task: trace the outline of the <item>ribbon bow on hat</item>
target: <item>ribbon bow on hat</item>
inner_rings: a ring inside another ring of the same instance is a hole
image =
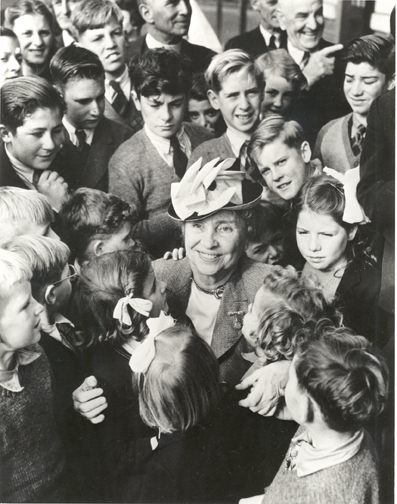
[[[155,356],[155,338],[163,331],[175,325],[175,320],[170,316],[161,311],[160,316],[156,318],[149,318],[146,322],[149,328],[149,335],[142,342],[130,358],[129,365],[132,371],[136,373],[145,373],[149,367]]]
[[[171,199],[176,213],[183,221],[195,213],[200,216],[212,213],[222,208],[229,203],[237,205],[243,204],[242,187],[242,182],[245,178],[244,172],[227,170],[234,164],[236,160],[232,158],[228,158],[218,164],[220,159],[219,157],[207,163],[201,169],[202,157],[198,160],[189,168],[180,182],[171,184]]]
[[[133,325],[127,308],[129,304],[135,311],[147,317],[148,317],[153,306],[153,303],[149,300],[138,298],[133,298],[132,292],[126,296],[120,299],[117,303],[114,310],[113,314],[113,318],[117,319],[123,324],[129,326]]]
[[[333,169],[325,167],[323,171],[343,184],[345,197],[345,209],[343,215],[343,221],[350,224],[358,224],[370,222],[369,218],[365,214],[363,209],[359,203],[356,196],[356,191],[357,185],[360,179],[359,168],[350,169],[343,174]]]

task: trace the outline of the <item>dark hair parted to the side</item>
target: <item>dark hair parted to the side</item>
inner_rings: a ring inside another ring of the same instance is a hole
[[[121,11],[117,4],[111,0],[82,0],[76,4],[76,6],[71,15],[71,22],[78,36],[87,31],[102,28],[110,22],[112,18],[122,27],[123,16]]]
[[[190,90],[192,81],[192,73],[190,60],[183,55],[171,50],[160,48],[149,50],[137,58],[132,60],[130,64],[130,73],[138,99],[141,96],[147,97],[152,96],[157,96],[163,93],[171,95],[188,94]]]
[[[201,422],[217,408],[221,395],[221,388],[219,382],[219,367],[216,357],[207,343],[203,340],[190,328],[178,324],[159,334],[155,340],[155,356],[146,373],[137,375],[139,394],[140,415],[143,421],[149,426],[159,429],[160,433],[169,433],[177,431],[185,431]]]
[[[50,72],[54,84],[62,86],[67,84],[70,80],[90,79],[98,81],[104,79],[104,69],[97,55],[85,48],[74,45],[70,45],[59,50],[52,59],[50,63]]]
[[[113,317],[113,312],[118,301],[131,293],[135,297],[142,297],[144,283],[152,266],[150,257],[145,253],[129,249],[105,254],[93,258],[82,269],[77,284],[75,299],[75,305],[78,310],[85,337],[85,348],[92,347],[102,341],[106,341],[115,345],[124,343],[132,337],[140,341],[147,334],[149,330],[146,324],[147,317],[137,312],[128,305],[127,309],[132,322],[131,326],[124,325]]]
[[[247,151],[249,156],[253,161],[258,162],[258,158],[262,150],[265,146],[274,142],[279,138],[290,148],[294,148],[300,150],[301,145],[305,141],[305,137],[303,129],[298,122],[291,120],[287,120],[279,115],[272,115],[264,119],[263,119],[254,132],[249,143]]]
[[[37,109],[46,108],[53,110],[58,109],[62,117],[65,107],[62,97],[54,87],[46,80],[37,76],[28,76],[26,77],[19,77],[5,82],[1,89],[1,123],[5,125],[14,134],[16,129],[24,123],[25,118],[34,114]]]
[[[193,99],[199,101],[208,100],[207,92],[209,88],[207,83],[205,79],[204,73],[198,72],[193,75],[191,88],[189,94],[189,99]]]
[[[359,429],[384,409],[386,403],[388,388],[388,371],[385,363],[380,356],[375,356],[371,349],[368,340],[361,336],[353,335],[346,327],[334,328],[328,326],[324,329],[320,330],[321,334],[311,339],[304,341],[298,349],[295,364],[295,369],[299,386],[318,404],[325,421],[330,428],[339,432],[346,432]]]
[[[368,63],[382,73],[384,73],[388,82],[392,79],[395,72],[395,46],[393,38],[388,35],[379,35],[374,34],[370,35],[367,35],[354,39],[348,43],[344,50],[343,59],[345,65],[350,62],[357,64],[364,62]]]
[[[0,37],[9,37],[17,40],[17,37],[15,33],[10,29],[3,26],[0,26]]]
[[[45,3],[39,0],[16,0],[12,5],[6,8],[5,13],[5,21],[4,23],[7,28],[12,28],[14,24],[15,20],[24,15],[30,15],[39,14],[43,16],[47,21],[53,34],[55,27],[54,17],[51,11]]]
[[[72,253],[73,257],[77,257],[80,263],[90,258],[86,256],[89,244],[96,239],[106,239],[119,231],[121,226],[126,222],[135,223],[136,217],[133,208],[127,203],[116,196],[95,189],[87,188],[79,188],[72,194],[67,202],[63,206],[60,212],[60,215],[65,228],[66,235],[64,238]]]

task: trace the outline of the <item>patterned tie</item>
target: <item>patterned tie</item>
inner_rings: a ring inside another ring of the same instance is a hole
[[[80,154],[84,164],[85,164],[86,160],[87,160],[90,149],[90,146],[87,144],[86,139],[86,132],[83,130],[76,130],[75,132],[78,142],[77,146],[76,147],[77,150]]]
[[[351,140],[351,144],[352,150],[354,155],[357,156],[361,155],[363,141],[365,137],[366,131],[366,127],[361,124],[357,127],[357,131],[355,135]]]
[[[118,82],[114,80],[110,80],[109,84],[116,93],[115,98],[112,103],[112,106],[115,110],[121,117],[125,118],[128,113],[129,109],[129,102],[125,96]]]
[[[248,155],[247,148],[250,141],[245,141],[241,147],[239,153],[239,158],[240,170],[245,172],[249,178],[258,183],[263,184],[263,179],[258,168],[256,164]]]
[[[187,158],[186,154],[182,150],[179,142],[176,137],[171,137],[170,142],[173,152],[173,164],[176,174],[181,180],[184,175],[186,171],[187,163]]]
[[[272,35],[269,42],[269,50],[273,50],[277,49],[276,40],[276,39],[275,35]]]
[[[304,54],[301,62],[300,65],[301,70],[303,70],[306,66],[308,63],[310,59],[310,52],[305,52]]]

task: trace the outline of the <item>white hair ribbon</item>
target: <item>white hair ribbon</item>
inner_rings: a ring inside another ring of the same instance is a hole
[[[148,317],[153,306],[153,303],[149,300],[138,298],[134,298],[132,294],[130,294],[118,300],[113,313],[113,318],[118,319],[123,325],[131,326],[132,324],[131,318],[128,312],[127,305],[131,306],[135,311],[147,317]]]
[[[187,218],[196,212],[198,216],[208,214],[220,209],[229,203],[237,205],[243,204],[242,189],[242,182],[245,178],[245,173],[241,171],[226,171],[237,161],[232,158],[228,158],[217,165],[220,159],[219,157],[207,163],[201,168],[203,158],[199,159],[189,168],[180,182],[171,184],[171,198],[173,206],[177,215],[183,220]]]
[[[336,171],[336,170],[326,167],[323,171],[343,184],[345,197],[345,209],[342,218],[344,222],[351,224],[360,224],[370,222],[369,218],[365,214],[363,209],[357,200],[356,191],[357,185],[360,179],[359,167],[347,170],[344,174]]]
[[[163,331],[175,325],[175,320],[170,316],[161,311],[160,316],[156,318],[149,318],[146,322],[149,328],[149,334],[138,347],[130,358],[129,365],[132,371],[136,373],[145,373],[149,367],[155,356],[155,338]]]

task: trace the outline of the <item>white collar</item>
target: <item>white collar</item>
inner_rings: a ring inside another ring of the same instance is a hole
[[[62,38],[64,46],[65,47],[71,45],[76,42],[75,40],[71,35],[68,30],[63,30],[62,33]]]
[[[305,55],[305,51],[304,51],[293,46],[289,39],[288,38],[287,44],[288,52],[290,55],[298,65],[301,65],[303,59]]]
[[[259,24],[259,28],[262,35],[264,39],[267,46],[269,46],[271,37],[274,35],[277,48],[280,44],[280,34],[278,33],[271,33],[264,28],[261,24]]]
[[[247,139],[243,134],[240,134],[229,128],[227,128],[226,133],[231,145],[233,153],[237,157],[240,155],[240,151],[242,146]]]
[[[66,116],[63,116],[62,121],[64,126],[68,133],[70,139],[73,144],[76,145],[78,144],[78,140],[76,134],[76,128],[72,125],[70,123],[67,119]],[[89,145],[91,145],[93,138],[95,130],[96,129],[87,130],[89,129],[84,129],[84,130],[86,134],[86,138],[85,142]]]
[[[27,365],[31,363],[40,357],[41,353],[32,351],[25,349],[21,349],[16,351],[16,364],[13,370],[0,370],[0,386],[12,392],[20,392],[25,388],[20,385],[18,370],[19,366],[23,365]]]
[[[146,38],[146,43],[149,49],[164,48],[176,51],[176,52],[180,52],[181,50],[181,46],[182,42],[180,41],[179,43],[171,45],[162,43],[157,40],[149,33],[147,33]]]
[[[159,147],[164,152],[169,153],[171,149],[171,144],[170,140],[159,136],[149,129],[146,123],[144,127],[145,132],[149,138],[152,144]],[[180,142],[184,136],[184,129],[183,124],[176,136]]]
[[[11,154],[6,144],[4,144],[6,154],[10,161],[14,169],[23,181],[30,183],[31,187],[29,188],[34,188],[33,179],[34,174],[35,170],[27,166],[21,162]]]
[[[106,79],[104,83],[109,84],[110,81],[115,81],[119,83],[121,87],[127,82],[129,82],[130,78],[129,79],[129,74],[127,65],[125,65],[123,73],[118,77],[114,79]]]

